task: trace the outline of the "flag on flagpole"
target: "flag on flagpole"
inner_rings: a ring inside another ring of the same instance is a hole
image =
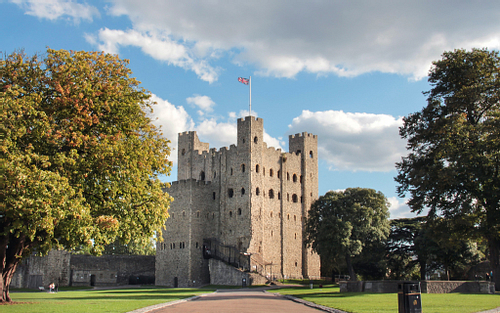
[[[241,77],[238,77],[238,81],[246,85],[249,85],[249,79]]]

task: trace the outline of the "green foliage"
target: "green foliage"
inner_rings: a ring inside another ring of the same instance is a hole
[[[429,75],[429,81],[433,88],[428,93],[427,106],[420,112],[413,113],[404,118],[404,124],[399,134],[408,141],[407,149],[411,152],[397,164],[398,175],[395,180],[399,183],[398,192],[400,196],[410,195],[409,205],[414,212],[421,212],[425,209],[429,209],[428,215],[431,219],[440,215],[449,221],[450,230],[468,237],[481,237],[488,240],[490,251],[490,260],[495,272],[499,266],[500,231],[500,58],[497,51],[493,51],[473,49],[472,51],[458,50],[444,53],[441,60],[434,62]]]
[[[0,189],[0,258],[3,262],[2,278],[8,287],[8,276],[12,274],[21,257],[32,250],[42,254],[56,247],[75,248],[83,245],[91,248],[92,253],[100,255],[105,245],[118,239],[126,243],[132,238],[151,238],[163,226],[171,199],[163,190],[167,185],[159,181],[159,175],[168,175],[170,171],[168,140],[164,139],[145,114],[152,109],[149,93],[140,86],[127,67],[128,62],[112,55],[96,52],[72,52],[49,50],[44,57],[29,57],[22,53],[13,53],[0,59],[0,105],[1,167],[2,177]]]
[[[477,244],[467,239],[463,239],[450,231],[446,224],[446,220],[442,219],[438,219],[430,222],[424,217],[416,217],[391,220],[391,233],[389,236],[386,247],[387,255],[387,263],[390,273],[389,277],[393,279],[426,279],[426,274],[437,271],[442,271],[449,274],[449,278],[460,279],[467,279],[467,273],[471,266],[475,265],[481,259],[481,254],[477,248]],[[416,273],[420,270],[420,274]]]
[[[386,198],[383,194],[372,189],[358,188],[349,188],[342,192],[330,191],[312,204],[306,224],[306,240],[323,258],[345,259],[352,280],[356,278],[352,265],[351,258],[360,255],[366,245],[378,243],[385,240],[389,234],[388,209],[388,203]]]
[[[112,243],[105,246],[103,254],[112,255],[156,255],[155,243],[153,238],[136,238],[125,244],[117,240]]]

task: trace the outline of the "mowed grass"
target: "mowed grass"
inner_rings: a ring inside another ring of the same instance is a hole
[[[17,304],[0,305],[0,312],[5,313],[37,313],[41,312],[46,313],[55,313],[120,312],[126,312],[156,304],[173,301],[190,297],[201,294],[213,292],[214,288],[202,288],[198,289],[192,288],[153,288],[97,290],[61,291],[57,293],[37,292],[11,292],[11,297]]]
[[[398,295],[395,293],[340,293],[339,287],[335,285],[331,285],[320,288],[316,284],[313,290],[307,286],[281,289],[272,291],[285,295],[292,295],[299,298],[325,306],[334,308],[353,313],[391,313],[398,312]],[[500,295],[450,293],[448,294],[422,294],[422,311],[426,313],[467,313],[478,312],[495,308],[500,306]]]
[[[60,291],[59,293],[35,292],[12,292],[11,296],[17,303],[13,305],[0,305],[0,313],[22,313],[41,312],[46,313],[61,312],[126,312],[156,304],[173,301],[212,292],[219,286],[209,286],[205,288],[154,288],[156,287],[129,289]],[[320,288],[316,284],[313,290],[307,285],[288,288],[269,290],[284,295],[291,295],[322,305],[354,313],[392,313],[398,311],[398,294],[358,293],[340,293],[337,285],[328,285]],[[500,307],[500,294],[493,295],[483,294],[465,294],[453,293],[451,294],[422,294],[422,305],[424,313],[461,313],[478,312]]]

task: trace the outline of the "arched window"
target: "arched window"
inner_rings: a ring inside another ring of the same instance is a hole
[[[230,175],[233,175],[233,168],[231,168],[230,171]]]
[[[313,158],[313,151],[311,150],[309,154],[310,158]]]
[[[241,170],[243,174],[245,171],[245,164],[241,164]]]
[[[181,154],[184,155],[185,155],[186,151],[187,150],[183,149],[182,150]]]
[[[295,204],[296,203],[298,202],[298,198],[296,194],[293,194],[292,196],[292,200]]]
[[[238,215],[241,215],[242,213],[242,212],[241,208],[238,208]]]
[[[228,189],[228,194],[229,198],[232,198],[234,194],[234,190],[231,188]]]
[[[287,180],[289,181],[290,180],[290,176],[288,172],[287,173]]]
[[[269,198],[272,199],[274,198],[274,193],[273,189],[270,189],[269,192]]]
[[[259,166],[257,163],[256,168],[256,173],[259,173]]]
[[[257,143],[258,142],[258,138],[256,135],[254,138],[254,143]]]
[[[301,174],[299,180],[302,185],[303,182],[302,175]]]
[[[270,169],[270,177],[273,177],[274,171],[273,173],[273,169]]]
[[[277,178],[281,178],[280,175],[281,173],[279,169],[277,172]]]
[[[287,201],[290,201],[289,197],[290,199],[289,194],[290,193],[287,193]]]
[[[197,211],[196,216],[198,219],[200,217],[200,213],[201,212]]]
[[[213,192],[213,200],[217,199],[216,198],[216,192]]]
[[[205,180],[205,173],[206,172],[202,171],[200,173],[200,180],[203,181]]]
[[[184,210],[182,214],[184,218],[186,216],[186,214]]]
[[[278,200],[282,199],[281,198],[281,194],[282,193],[278,192]]]
[[[273,212],[271,210],[270,215],[270,217],[273,217]]]
[[[229,217],[232,217],[232,211],[229,211]]]
[[[245,193],[245,189],[243,188],[241,188],[241,195],[243,196]]]
[[[292,178],[293,182],[297,182],[297,175],[295,174],[293,174],[293,180]]]
[[[294,215],[294,222],[296,222],[296,215]]]
[[[256,195],[259,196],[260,194],[260,190],[258,186],[256,189]]]
[[[291,219],[290,218],[290,214],[287,214],[287,220]]]
[[[216,171],[214,171],[214,176],[213,174],[214,179],[215,179],[217,175]]]

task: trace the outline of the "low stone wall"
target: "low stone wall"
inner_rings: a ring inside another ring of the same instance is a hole
[[[244,278],[248,286],[249,280],[249,272],[244,272],[232,266],[228,265],[221,261],[212,258],[209,261],[210,283],[212,285],[241,286]]]
[[[488,293],[493,294],[495,289],[495,284],[485,281],[420,281],[422,293],[450,293],[454,292],[467,293]],[[398,281],[386,280],[384,281],[358,281],[354,282],[348,281],[343,281],[339,282],[340,292],[362,292],[385,293],[398,293],[398,285],[402,283],[419,283],[419,281]]]
[[[58,286],[111,286],[133,284],[154,284],[155,272],[155,256],[117,255],[106,255],[99,257],[87,255],[73,255],[68,252],[61,250],[52,250],[45,257],[31,256],[23,260],[22,264],[19,265],[15,273],[11,284],[11,288],[25,288],[36,289],[40,287],[48,288],[49,284],[54,283]]]
[[[243,278],[245,281],[246,286],[259,285],[265,285],[268,279],[256,273],[244,272],[219,260],[213,259],[213,258],[209,260],[210,284],[214,285],[243,286]]]

